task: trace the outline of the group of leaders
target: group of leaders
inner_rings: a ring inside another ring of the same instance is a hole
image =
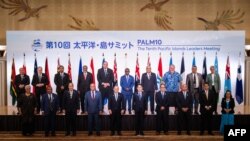
[[[148,99],[150,99],[150,106],[151,114],[156,114],[156,136],[162,132],[168,136],[168,128],[169,107],[175,107],[175,113],[177,116],[177,134],[182,135],[181,131],[186,127],[186,134],[191,136],[190,129],[191,114],[201,115],[200,135],[203,135],[206,127],[209,135],[213,135],[212,130],[212,119],[213,113],[217,116],[217,102],[221,88],[220,75],[215,73],[214,66],[209,67],[211,72],[204,80],[201,74],[197,72],[197,67],[192,65],[192,72],[186,76],[186,83],[182,83],[183,80],[180,74],[175,71],[175,66],[170,64],[169,71],[164,74],[158,91],[156,76],[155,73],[151,72],[151,66],[146,66],[146,72],[142,74],[140,83],[135,86],[135,81],[128,68],[125,69],[125,74],[120,79],[121,92],[119,89],[117,82],[114,78],[113,70],[108,67],[108,62],[104,62],[102,67],[98,71],[97,76],[99,92],[92,80],[92,75],[88,70],[87,66],[83,66],[83,73],[79,76],[77,84],[77,90],[74,89],[74,85],[69,78],[68,74],[64,72],[64,66],[59,66],[58,71],[54,78],[54,82],[56,86],[56,95],[52,91],[52,87],[46,84],[49,84],[47,76],[43,72],[41,67],[37,67],[37,73],[34,74],[31,84],[35,87],[35,95],[31,93],[30,79],[28,75],[24,73],[23,67],[19,69],[20,74],[16,75],[15,82],[16,89],[18,104],[17,102],[18,113],[21,117],[22,125],[22,134],[27,137],[34,134],[34,115],[42,113],[45,117],[45,136],[55,136],[55,121],[57,113],[65,113],[66,129],[65,136],[76,136],[76,121],[77,113],[88,114],[88,136],[93,135],[93,129],[97,130],[95,135],[100,136],[100,129],[101,131],[99,116],[103,113],[104,103],[108,98],[108,107],[110,118],[110,124],[111,136],[115,135],[115,131],[117,131],[117,135],[121,135],[121,123],[122,115],[124,114],[127,106],[129,114],[134,114],[136,135],[144,135],[144,119],[147,112],[148,104]],[[222,115],[220,131],[223,133],[225,124],[234,124],[234,100],[230,91],[227,91],[221,102],[222,110]],[[200,110],[198,113],[198,106],[200,103]],[[135,91],[132,90],[136,87]],[[154,107],[156,102],[156,108]]]

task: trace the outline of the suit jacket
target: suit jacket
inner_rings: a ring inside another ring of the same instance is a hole
[[[78,80],[77,87],[78,91],[80,91],[80,94],[84,94],[88,91],[90,90],[90,84],[93,82],[92,77],[92,73],[88,72],[87,71],[86,79],[84,78],[84,74],[82,73],[78,76]]]
[[[157,105],[156,106],[156,111],[159,112],[161,107],[164,106],[166,110],[169,110],[168,100],[168,96],[166,92],[164,92],[164,96],[163,98],[160,90],[159,92],[157,92],[155,96],[155,100]]]
[[[225,108],[226,109],[227,108],[226,99],[227,98],[223,98],[221,102],[221,106],[222,110],[221,109],[222,114],[226,114]],[[234,113],[234,109],[235,105],[234,98],[231,98],[229,102],[229,109],[230,109],[232,110],[228,113],[233,114]]]
[[[121,93],[124,94],[132,94],[133,92],[133,88],[135,84],[134,81],[134,77],[130,75],[129,74],[128,81],[127,80],[126,75],[122,75],[124,76],[121,76],[120,83],[121,89],[122,87]],[[129,90],[126,90],[126,88],[129,88]]]
[[[214,73],[214,86],[217,93],[218,93],[219,90],[221,90],[221,82],[219,74]],[[208,74],[206,78],[206,82],[210,83],[209,84],[209,88],[212,89],[212,74],[210,74],[212,73]]]
[[[141,101],[139,98],[139,94],[137,93],[136,92],[133,96],[133,103],[132,108],[135,112],[142,111],[146,111],[147,109],[147,99],[144,93],[142,93]]]
[[[155,73],[151,72],[151,75],[149,80],[147,74],[148,73],[143,73],[141,80],[141,84],[142,84],[144,92],[145,91],[153,91],[157,90],[157,82]]]
[[[192,107],[193,103],[192,96],[189,92],[186,92],[186,98],[185,100],[184,94],[183,92],[179,92],[176,96],[176,101],[177,107],[179,111],[182,111],[182,108],[188,108],[188,112],[191,112]]]
[[[212,91],[210,89],[208,92],[208,100],[206,96],[205,91],[202,92],[199,98],[200,106],[200,112],[203,113],[207,111],[205,108],[205,106],[211,106],[211,109],[208,111],[212,111],[210,112],[214,111],[215,106],[214,108],[213,106],[215,99]]]
[[[46,92],[46,85],[50,84],[49,83],[49,81],[46,75],[44,74],[46,73],[42,73],[41,81],[39,83],[39,79],[38,74],[35,74],[33,75],[32,84],[35,88],[35,94],[45,94]],[[39,87],[35,86],[40,83],[42,83],[45,85],[41,87]]]
[[[62,78],[59,72],[56,74],[55,73],[54,82],[56,86],[56,92],[58,93],[65,92],[63,91],[68,90],[68,85],[70,82],[69,75],[67,73],[63,73],[63,80]],[[64,86],[64,90],[61,90],[61,86]]]
[[[186,83],[188,87],[189,92],[193,93],[194,91],[194,84],[193,73],[189,73],[191,74],[188,74],[186,79]],[[197,73],[198,81],[199,85],[198,89],[199,87],[199,92],[201,92],[202,91],[203,81],[202,75],[199,73]]]
[[[15,82],[14,83],[16,87],[16,93],[20,95],[21,94],[25,93],[25,87],[21,88],[19,88],[19,85],[22,84],[25,86],[30,84],[30,80],[29,76],[25,74],[24,76],[23,74],[23,79],[22,79],[20,74],[19,74],[15,76]]]
[[[118,93],[118,97],[116,101],[115,96],[115,95],[113,92],[113,94],[109,96],[109,100],[108,109],[112,111],[119,110],[125,110],[126,106],[125,108],[125,101],[123,95],[120,93]]]
[[[41,110],[45,112],[44,113],[45,115],[49,113],[51,111],[55,113],[56,113],[59,108],[59,103],[58,96],[55,94],[53,93],[51,94],[52,98],[50,103],[49,94],[47,94],[47,93],[43,95],[42,98],[41,106]]]
[[[99,91],[95,91],[95,95],[94,100],[91,95],[91,91],[87,91],[89,92],[86,92],[85,97],[85,103],[84,101],[85,107],[84,105],[85,111],[86,111],[90,114],[98,114],[102,109],[102,100],[101,93]]]
[[[64,93],[63,104],[63,109],[65,109],[67,115],[67,113],[70,113],[77,114],[77,110],[81,108],[80,107],[78,93],[76,90],[73,90],[73,94],[71,99],[70,97],[70,93],[69,91],[65,91]]]
[[[102,68],[98,70],[97,77],[99,89],[103,89],[104,88],[102,84],[103,82],[105,83],[109,83],[110,85],[111,86],[107,88],[111,89],[113,88],[113,84],[114,78],[113,70],[109,69],[111,68],[107,68],[107,74],[106,76],[103,68]]]

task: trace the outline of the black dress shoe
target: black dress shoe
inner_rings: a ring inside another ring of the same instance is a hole
[[[69,133],[65,133],[65,136],[69,136],[71,134]]]
[[[157,130],[156,135],[160,135],[160,131],[159,133]]]
[[[118,136],[122,136],[121,132],[120,131],[116,134],[118,134]]]
[[[51,136],[56,136],[56,134],[55,133],[51,133]]]
[[[200,135],[204,135],[204,132],[200,132]]]
[[[137,132],[136,131],[135,136],[138,136],[140,134]]]
[[[129,110],[129,114],[132,114],[131,110],[130,112]]]
[[[76,135],[75,131],[73,134],[72,132],[72,136],[76,136]]]
[[[90,132],[89,131],[88,136],[92,136],[93,134],[94,133]]]
[[[144,133],[142,132],[140,132],[140,135],[144,136]]]
[[[47,133],[46,132],[45,137],[48,137],[50,135]]]
[[[197,111],[193,114],[198,115],[199,115],[199,113]]]
[[[101,135],[100,132],[97,132],[96,135],[99,136]]]
[[[180,133],[178,130],[177,135],[181,135],[181,131]]]
[[[190,136],[192,134],[190,132],[186,132],[188,133],[186,134]]]
[[[167,131],[163,133],[166,135],[169,135],[168,131]]]
[[[115,133],[113,132],[111,132],[110,136],[114,136]]]
[[[213,136],[214,134],[212,132],[208,132],[208,134]]]

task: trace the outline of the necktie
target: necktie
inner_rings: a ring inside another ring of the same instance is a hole
[[[148,79],[150,79],[150,72],[148,75]]]
[[[196,74],[195,73],[193,77],[194,81],[193,79],[194,86],[196,83]]]
[[[140,101],[142,96],[140,92],[139,94],[139,99]]]
[[[41,82],[41,76],[42,78],[41,74],[38,75],[39,79],[39,82]]]
[[[50,93],[48,96],[49,96],[49,107],[52,112],[52,103],[51,105],[52,101],[52,97]]]
[[[206,95],[207,100],[208,98],[208,91],[206,91],[205,93]]]
[[[72,98],[73,92],[71,90],[70,95],[71,100]]]
[[[92,90],[92,99],[94,99],[94,92]]]
[[[63,83],[63,76],[64,78],[63,73],[59,74],[61,75],[62,85]]]
[[[115,98],[117,102],[118,96],[118,95],[119,94],[115,93]]]
[[[126,75],[127,84],[128,82],[129,77],[127,76]]]
[[[184,92],[184,98],[186,101],[186,92]]]
[[[162,99],[164,99],[164,92],[160,93],[162,94]]]
[[[22,76],[21,74],[21,80],[25,79],[24,78],[23,74]]]
[[[106,77],[107,75],[107,69],[104,69],[105,75]]]

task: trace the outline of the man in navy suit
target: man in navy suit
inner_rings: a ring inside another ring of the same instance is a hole
[[[125,102],[125,109],[128,106],[129,114],[131,114],[131,105],[133,92],[134,82],[134,77],[131,75],[129,75],[130,71],[129,68],[126,68],[125,71],[125,75],[121,76],[120,83],[120,87],[121,85],[122,89],[121,93],[123,94]],[[128,101],[128,105],[127,104]]]
[[[209,136],[210,135],[215,135],[212,132],[212,120],[213,112],[215,107],[214,106],[215,96],[214,98],[213,92],[210,88],[209,90],[209,83],[206,82],[204,85],[204,91],[201,93],[200,98],[200,108],[201,118],[201,122],[200,135],[203,135],[204,133],[205,126],[207,126]]]
[[[144,127],[144,122],[145,114],[148,114],[146,113],[147,105],[147,98],[143,92],[143,88],[141,84],[138,84],[137,87],[137,93],[134,94],[133,99],[133,109],[135,113],[135,127],[136,131],[135,135],[142,135],[143,137],[144,133],[143,134]]]
[[[15,76],[15,82],[14,82],[16,87],[17,101],[17,102],[19,101],[19,97],[23,94],[25,93],[25,86],[30,84],[30,79],[28,75],[26,75],[23,68],[20,68],[19,70],[19,74]],[[19,114],[18,112],[17,114]]]
[[[64,92],[63,112],[65,113],[66,129],[65,137],[70,135],[70,131],[72,131],[72,136],[76,136],[76,125],[77,113],[79,113],[80,109],[80,107],[78,93],[75,89],[74,91],[74,87],[73,83],[69,83],[68,88],[69,90]]]
[[[85,64],[83,67],[83,73],[81,73],[78,77],[77,89],[79,94],[80,94],[81,104],[81,109],[82,113],[81,111],[82,115],[84,112],[84,105],[85,93],[90,90],[90,84],[93,82],[92,77],[92,73],[91,73],[87,71],[88,69],[88,68]]]
[[[47,93],[43,95],[42,100],[41,106],[42,114],[44,115],[45,123],[45,135],[46,137],[49,136],[49,132],[51,131],[51,135],[53,136],[57,135],[55,134],[55,130],[56,114],[59,107],[59,103],[58,96],[56,94],[52,93],[52,88],[53,87],[49,86],[47,88]]]
[[[114,78],[113,69],[112,71],[109,67],[108,69],[108,63],[106,60],[104,63],[103,61],[103,65],[102,68],[99,69],[97,74],[98,86],[102,96],[102,102],[103,106],[102,107],[102,112],[103,110],[106,99],[108,99],[110,94],[112,93]]]
[[[118,86],[114,86],[113,90],[114,90],[113,94],[111,96],[110,94],[108,108],[109,109],[110,119],[111,136],[113,136],[115,134],[115,130],[116,130],[118,135],[121,136],[121,117],[123,113],[124,115],[125,107],[125,102],[122,94],[120,93],[119,92],[119,88]]]
[[[46,85],[50,84],[49,83],[49,81],[46,75],[44,74],[46,73],[42,73],[42,67],[38,67],[37,69],[37,73],[36,73],[33,75],[32,84],[35,88],[35,94],[37,102],[37,114],[41,113],[40,112],[41,102],[39,101],[41,101],[40,97],[44,94],[46,93]]]
[[[157,89],[157,82],[155,73],[151,72],[151,68],[152,67],[148,66],[146,68],[146,73],[143,74],[141,80],[141,82],[145,95],[147,99],[150,98],[150,104],[151,114],[154,114],[154,96],[155,92]]]
[[[161,84],[160,87],[160,91],[156,93],[155,99],[156,101],[157,107],[156,105],[156,110],[157,114],[156,117],[156,135],[159,135],[162,129],[165,135],[168,135],[168,131],[169,125],[168,127],[169,112],[168,97],[166,93],[166,91],[165,84]]]
[[[100,92],[96,90],[95,85],[93,82],[91,85],[90,83],[90,91],[88,91],[85,95],[85,111],[88,115],[88,136],[91,136],[93,133],[93,122],[95,123],[96,135],[99,136],[100,136],[100,125],[99,114],[103,113],[102,112],[102,97]]]
[[[64,72],[64,66],[60,65],[58,68],[58,72],[56,73],[54,78],[54,82],[56,86],[56,91],[58,96],[60,109],[60,113],[62,113],[63,101],[63,97],[64,91],[68,90],[68,84],[69,84],[71,80],[70,81],[69,76],[68,74]]]
[[[193,102],[192,98],[192,94],[187,91],[188,88],[186,84],[182,84],[181,88],[181,92],[179,92],[176,96],[176,102],[178,110],[177,117],[177,130],[178,130],[177,134],[180,135],[181,135],[181,131],[183,127],[180,127],[185,124],[186,126],[187,131],[187,135],[191,135],[190,130],[190,126],[192,110],[192,106]]]

